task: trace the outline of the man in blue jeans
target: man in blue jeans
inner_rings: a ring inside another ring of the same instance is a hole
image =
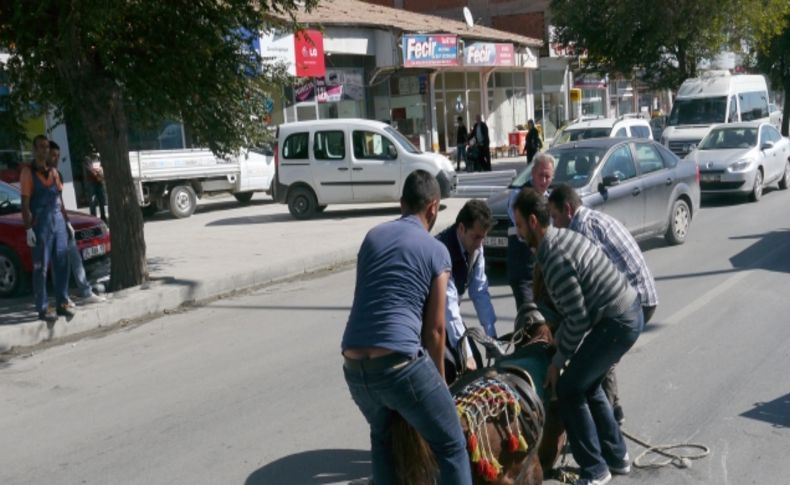
[[[373,482],[377,485],[396,483],[392,441],[392,425],[398,414],[424,438],[434,453],[439,469],[439,483],[449,485],[471,485],[471,471],[464,437],[453,399],[444,381],[445,301],[451,263],[447,248],[430,234],[439,212],[440,192],[438,181],[427,172],[419,170],[406,177],[401,200],[402,218],[378,225],[368,232],[358,253],[357,276],[354,300],[342,341],[344,360],[344,375],[352,397],[370,425]]]
[[[73,278],[77,286],[79,296],[82,303],[97,303],[105,301],[105,298],[95,294],[91,285],[87,278],[83,263],[75,237],[69,237],[67,245],[69,264]],[[60,161],[60,147],[55,141],[49,140],[49,155],[48,166],[57,171],[61,180],[63,180],[62,175],[58,169],[58,165]],[[73,302],[69,301],[69,306],[73,306]]]
[[[580,468],[580,479],[576,485],[602,485],[611,481],[612,475],[630,473],[630,461],[622,433],[601,385],[606,373],[635,343],[644,325],[641,303],[637,292],[601,249],[588,238],[572,230],[551,227],[547,198],[530,188],[524,188],[514,203],[518,233],[535,252],[535,257],[542,270],[544,285],[557,310],[559,321],[554,322],[554,336],[557,350],[547,371],[546,386],[556,393],[559,408],[574,458]]]

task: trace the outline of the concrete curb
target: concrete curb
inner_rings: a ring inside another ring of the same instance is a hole
[[[273,264],[268,267],[196,281],[186,281],[175,279],[153,280],[141,286],[129,288],[110,294],[106,302],[78,307],[75,317],[69,322],[61,318],[51,327],[39,320],[0,326],[0,353],[16,347],[24,347],[79,334],[102,328],[112,327],[126,321],[158,316],[169,310],[175,310],[185,304],[199,302],[278,281],[350,263],[356,259],[358,241],[345,248],[317,255],[308,255],[297,262],[291,261]]]

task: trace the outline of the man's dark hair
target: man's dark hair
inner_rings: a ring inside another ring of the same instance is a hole
[[[54,141],[50,140],[49,143],[49,149],[52,150],[60,150],[60,148],[58,144]]]
[[[423,170],[416,170],[407,177],[404,183],[403,191],[401,201],[410,214],[422,213],[433,201],[440,199],[441,195],[439,185],[435,177],[428,172]]]
[[[549,202],[559,209],[564,210],[565,204],[569,204],[574,213],[582,204],[581,199],[575,189],[566,184],[559,184],[553,188],[548,198]]]
[[[494,220],[490,209],[486,203],[479,199],[473,199],[466,202],[458,214],[456,220],[456,224],[462,224],[467,230],[472,228],[476,222],[487,231],[494,225]]]
[[[32,145],[33,149],[35,149],[37,142],[42,139],[48,142],[49,142],[48,138],[44,135],[43,134],[39,134],[34,137],[32,141]]]
[[[517,211],[526,219],[531,215],[535,215],[539,223],[543,228],[548,227],[550,220],[550,215],[546,198],[530,187],[524,187],[518,195],[513,205],[513,209]]]
[[[458,116],[457,119],[458,122],[462,124],[463,122],[463,118],[462,116]]]

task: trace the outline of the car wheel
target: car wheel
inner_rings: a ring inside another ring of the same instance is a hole
[[[778,185],[781,190],[786,190],[790,185],[790,159],[785,165],[785,168],[783,176],[780,180]]]
[[[170,193],[169,202],[169,209],[172,215],[177,218],[186,218],[192,215],[196,208],[196,195],[193,188],[187,185],[180,185],[175,187],[174,187]]]
[[[233,194],[237,201],[242,205],[249,204],[253,197],[253,192],[239,192]]]
[[[668,243],[674,245],[684,244],[690,224],[691,217],[688,205],[685,201],[679,199],[674,202],[670,215],[669,223],[665,237]]]
[[[16,295],[25,285],[26,275],[22,269],[19,260],[14,252],[10,249],[6,247],[0,247],[0,297],[10,297]]]
[[[317,207],[316,197],[310,189],[303,187],[299,187],[292,190],[288,196],[288,205],[289,211],[294,218],[302,220],[310,219],[315,214]]]
[[[763,176],[762,172],[759,168],[756,173],[753,187],[749,197],[750,201],[755,202],[759,201],[761,199],[763,191]]]

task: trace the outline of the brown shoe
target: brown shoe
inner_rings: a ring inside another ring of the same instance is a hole
[[[56,313],[58,316],[62,316],[66,318],[67,322],[74,318],[75,314],[74,312],[65,305],[62,306],[58,306],[56,309]]]

